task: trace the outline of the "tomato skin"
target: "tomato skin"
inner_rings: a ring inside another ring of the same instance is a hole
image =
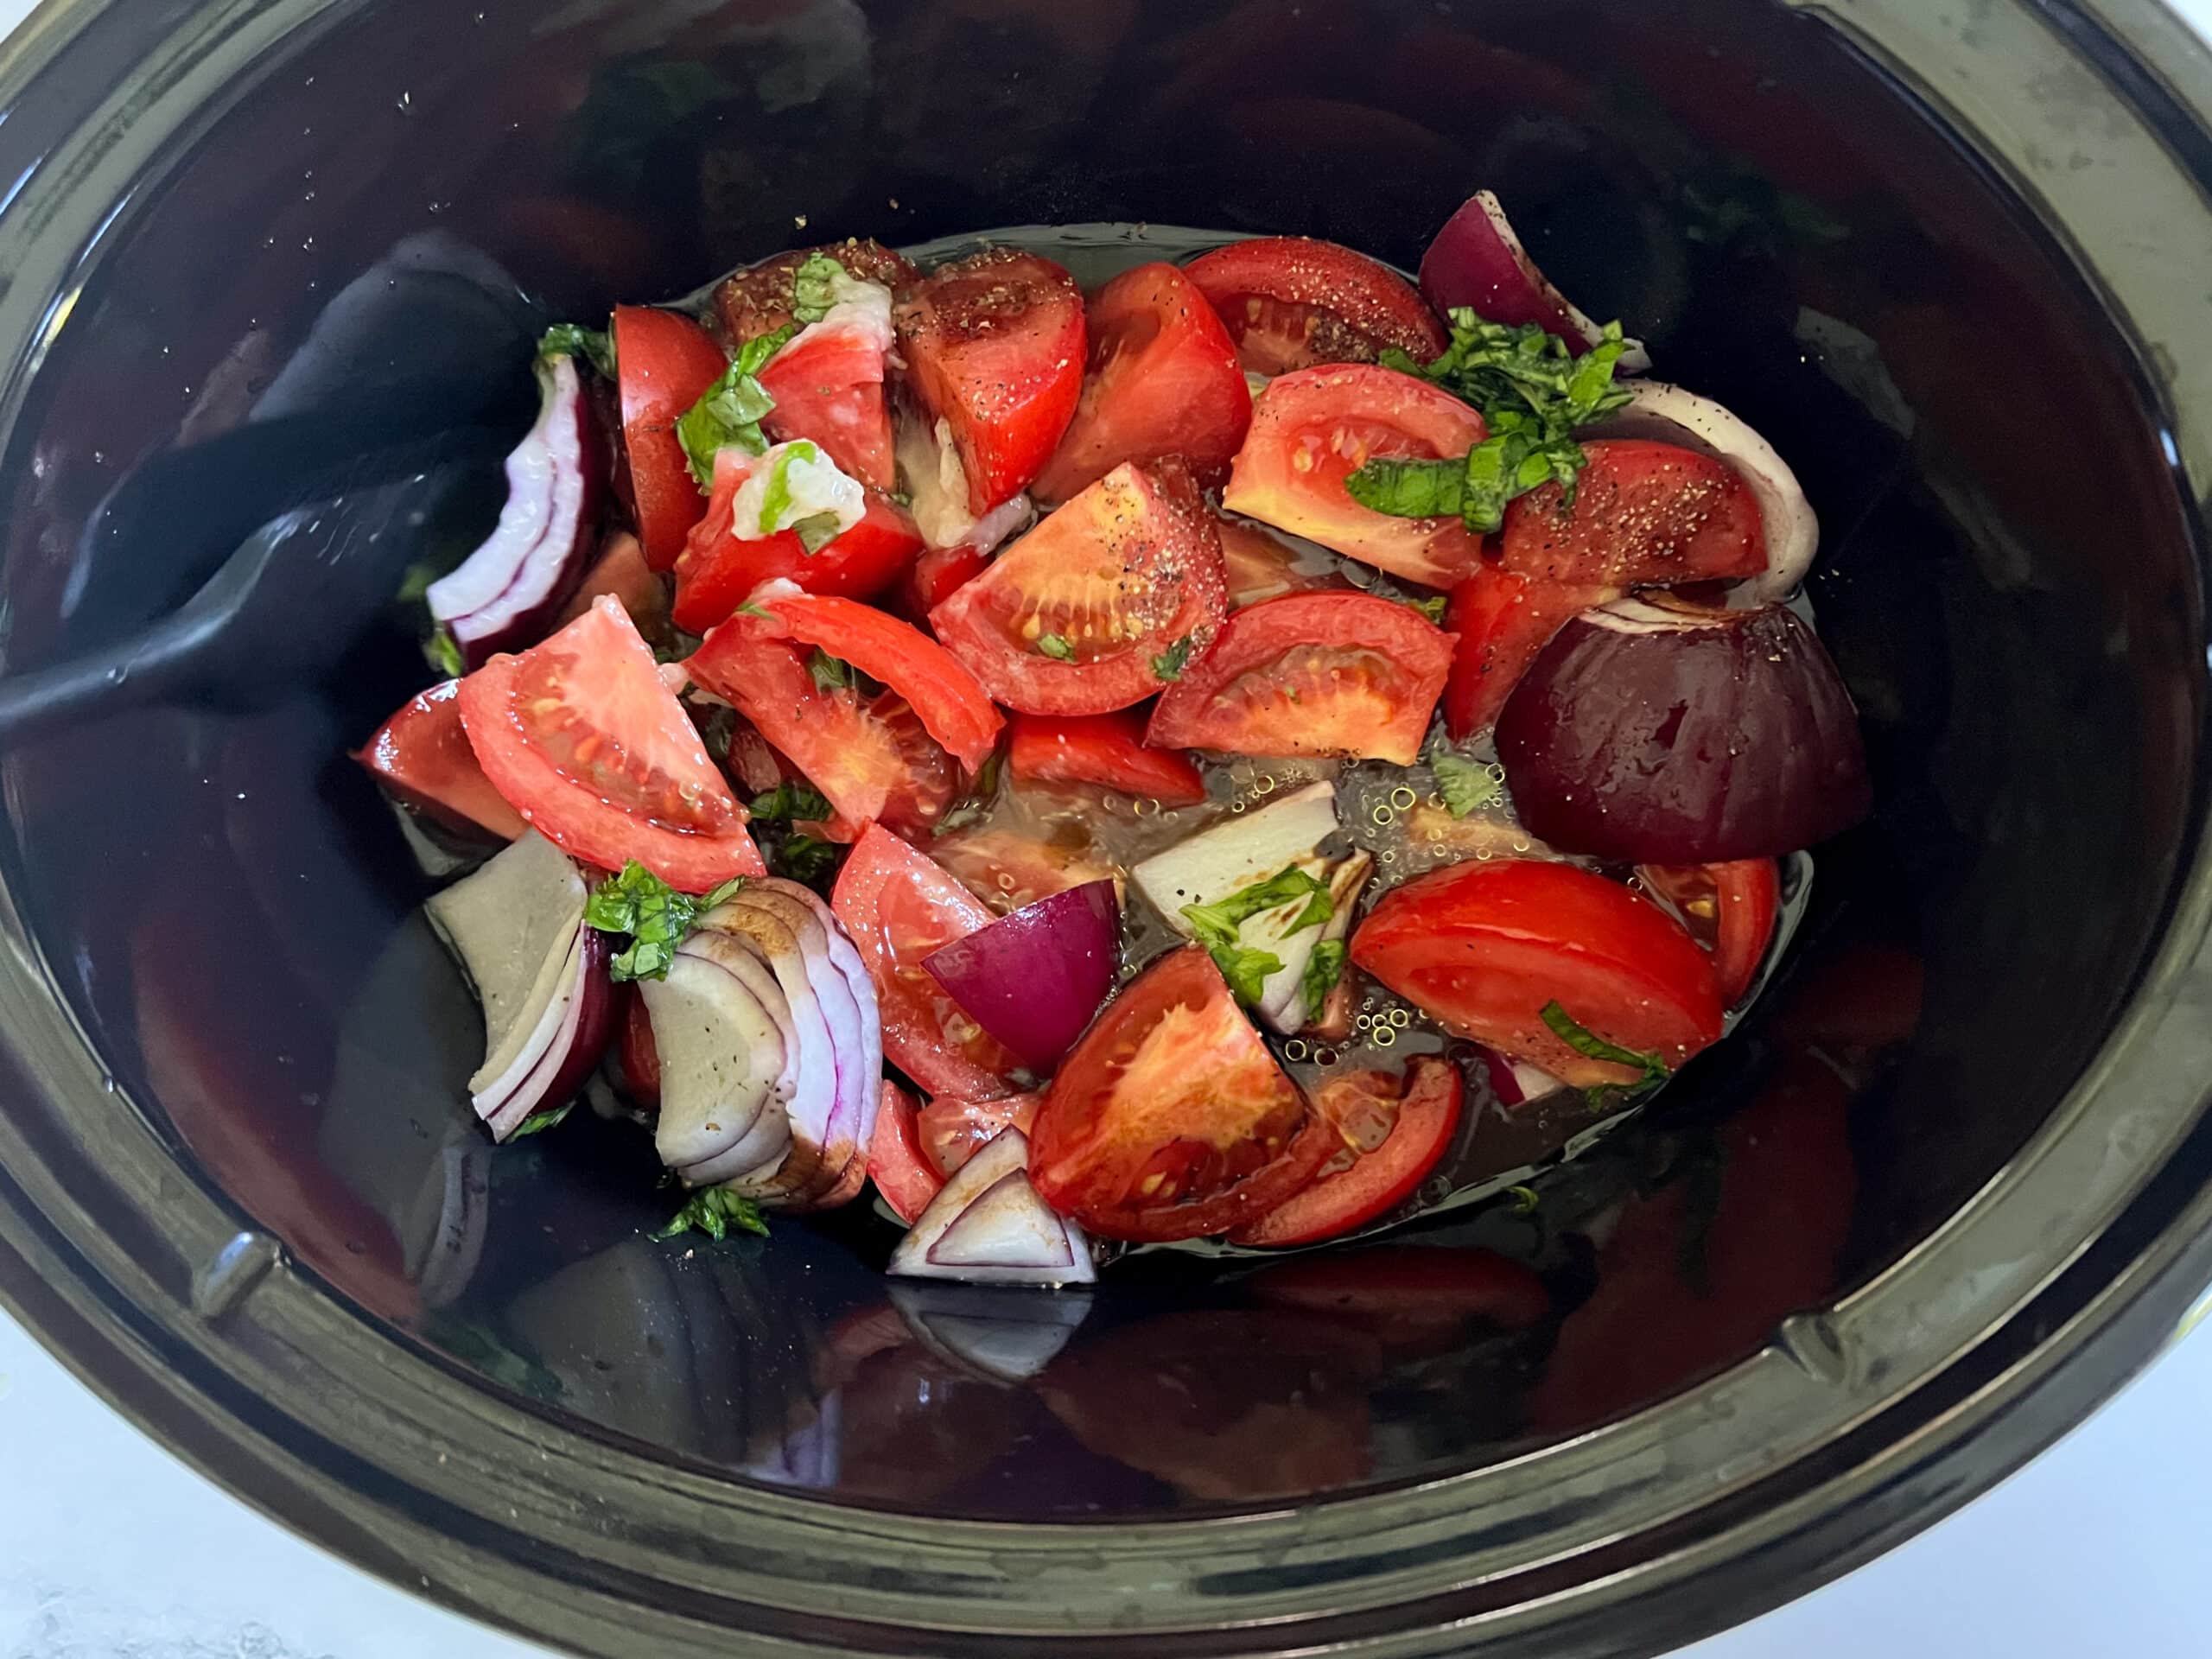
[[[913,1096],[887,1079],[882,1083],[880,1102],[868,1157],[868,1173],[888,1206],[910,1226],[944,1186],[945,1177],[931,1166],[924,1152],[918,1128],[917,1103]]]
[[[1015,1069],[1014,1058],[963,1015],[920,964],[929,953],[995,920],[990,910],[931,860],[879,825],[870,824],[854,846],[832,893],[832,907],[868,967],[879,999],[886,1058],[931,1093],[985,1100],[1014,1092],[1006,1077]]]
[[[1211,640],[1226,609],[1226,578],[1215,520],[1187,472],[1174,463],[1120,467],[1061,506],[930,613],[936,632],[997,701],[1021,713],[1093,715],[1127,708],[1162,689],[1154,661],[1186,638],[1195,657]],[[1058,661],[1037,647],[1047,634],[1067,641],[1072,658]]]
[[[917,1133],[922,1152],[932,1168],[948,1180],[974,1154],[1010,1127],[1029,1133],[1042,1103],[1041,1095],[1025,1093],[976,1102],[948,1095],[932,1098],[918,1115]]]
[[[745,827],[747,820],[630,619],[613,599],[602,596],[585,616],[520,656],[500,654],[461,682],[457,698],[466,734],[488,781],[528,823],[574,857],[603,869],[619,870],[632,858],[686,893],[702,893],[733,876],[765,874],[765,867]]]
[[[1456,742],[1493,727],[1516,684],[1551,639],[1578,613],[1621,597],[1624,588],[1542,582],[1485,563],[1452,591],[1445,620],[1458,639],[1444,701],[1447,730]]]
[[[972,543],[960,543],[946,548],[925,550],[917,557],[904,588],[905,609],[913,620],[925,622],[936,608],[985,571],[991,556]]]
[[[1396,1209],[1414,1194],[1450,1148],[1461,1120],[1464,1087],[1457,1067],[1446,1061],[1425,1057],[1413,1061],[1403,1079],[1373,1071],[1331,1080],[1319,1109],[1326,1116],[1328,1090],[1347,1088],[1398,1100],[1396,1122],[1381,1146],[1358,1158],[1350,1169],[1323,1178],[1229,1235],[1230,1243],[1276,1249],[1313,1243],[1348,1232]]]
[[[1712,951],[1721,1001],[1732,1007],[1740,1001],[1751,984],[1772,936],[1779,908],[1779,867],[1774,859],[1754,859],[1700,866],[1637,866],[1638,878],[1681,912],[1690,933]]]
[[[1019,493],[1049,461],[1074,414],[1082,389],[1086,329],[1081,291],[1065,269],[1039,255],[998,248],[941,266],[904,293],[894,312],[894,324],[911,386],[931,415],[948,422],[967,480],[969,510],[979,517]]]
[[[1656,1054],[1672,1070],[1720,1037],[1722,1007],[1712,964],[1704,952],[1662,908],[1624,886],[1564,863],[1518,858],[1459,864],[1420,877],[1388,893],[1354,934],[1350,954],[1354,963],[1456,1033],[1535,1065],[1577,1087],[1636,1082],[1634,1069],[1587,1058],[1573,1050],[1544,1024],[1542,1009],[1555,1001],[1584,1029],[1624,1049]]]
[[[972,772],[979,772],[995,747],[1004,722],[996,708],[966,667],[943,645],[906,622],[857,601],[792,592],[756,594],[753,602],[768,615],[770,626],[803,644],[819,648],[889,687],[911,704],[931,735]]]
[[[1381,759],[1402,766],[1414,763],[1452,664],[1453,639],[1409,606],[1375,595],[1346,592],[1295,594],[1262,602],[1232,614],[1207,652],[1161,696],[1150,721],[1146,741],[1156,747],[1273,756],[1330,755]]]
[[[1032,496],[1047,505],[1066,500],[1123,462],[1146,462],[1179,455],[1203,485],[1220,483],[1249,425],[1252,400],[1232,342],[1205,296],[1176,266],[1157,262],[1122,273],[1093,296],[1085,309],[1090,360],[1077,411],[1054,456],[1032,486]]]
[[[467,741],[457,698],[460,682],[448,681],[422,692],[397,711],[352,758],[389,791],[455,830],[488,833],[511,842],[528,828],[518,812],[492,786]]]
[[[1482,542],[1457,518],[1394,518],[1363,505],[1350,496],[1344,481],[1371,457],[1388,456],[1429,459],[1461,456],[1488,435],[1481,415],[1426,380],[1379,366],[1341,364],[1287,374],[1271,382],[1255,404],[1250,429],[1235,460],[1223,499],[1224,506],[1414,582],[1445,588],[1472,574],[1481,561]]]
[[[705,513],[705,505],[675,430],[676,423],[729,365],[722,352],[703,328],[689,318],[656,308],[617,307],[612,325],[625,445],[640,541],[648,566],[659,572],[674,567],[691,529]]]
[[[747,468],[718,463],[714,499],[706,515],[692,531],[675,566],[677,588],[672,613],[679,627],[701,636],[726,620],[762,582],[787,580],[809,593],[860,600],[873,598],[902,580],[922,549],[922,540],[910,517],[888,497],[870,490],[865,518],[810,556],[795,530],[750,541],[731,536],[732,499],[747,475]]]
[[[1340,1143],[1335,1129],[1305,1101],[1234,1002],[1218,969],[1202,947],[1188,946],[1163,957],[1117,994],[1065,1060],[1037,1118],[1032,1138],[1030,1180],[1047,1203],[1103,1237],[1147,1243],[1224,1233],[1274,1206],[1306,1184]]]
[[[713,631],[685,665],[685,672],[702,689],[731,703],[838,811],[830,836],[849,841],[866,824],[878,820],[897,829],[927,829],[950,807],[958,787],[955,765],[895,693],[866,701],[853,689],[825,690],[817,685],[809,667],[810,652],[757,618],[738,616]]]
[[[1197,766],[1184,756],[1166,749],[1145,747],[1145,724],[1135,713],[1119,711],[1109,715],[1067,717],[1017,715],[1013,720],[1008,765],[1016,780],[1090,785],[1116,791],[1140,800],[1154,799],[1168,805],[1195,804],[1206,799],[1206,785]]]
[[[764,365],[756,378],[777,405],[762,421],[766,435],[778,442],[803,438],[815,442],[842,470],[873,490],[887,491],[896,487],[893,422],[884,389],[885,359],[875,337],[842,327],[791,340]]]
[[[1529,579],[1573,585],[1636,587],[1751,576],[1766,569],[1767,552],[1758,501],[1738,474],[1723,462],[1676,446],[1647,440],[1593,440],[1583,446],[1590,462],[1579,476],[1571,507],[1559,483],[1548,483],[1508,504],[1501,542],[1501,563],[1505,569]]]
[[[1450,342],[1443,324],[1413,286],[1381,263],[1337,244],[1300,237],[1269,237],[1235,243],[1211,251],[1185,266],[1185,274],[1210,301],[1237,347],[1243,366],[1261,374],[1281,374],[1335,361],[1373,362],[1383,346],[1395,346],[1424,363],[1440,354]]]

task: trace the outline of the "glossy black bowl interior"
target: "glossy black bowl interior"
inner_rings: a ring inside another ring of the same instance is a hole
[[[370,618],[251,707],[130,712],[6,755],[10,880],[52,974],[117,1084],[250,1220],[392,1337],[448,1356],[460,1376],[676,1459],[836,1498],[971,1516],[1121,1518],[1301,1497],[1459,1471],[1633,1411],[1730,1363],[1935,1229],[2032,1134],[2101,1042],[2154,941],[2186,839],[2203,664],[2187,522],[2133,351],[2038,225],[1831,27],[1776,6],[1468,3],[769,0],[719,8],[386,1],[270,51],[193,145],[132,192],[53,344],[7,459],[6,665],[35,668],[174,605],[180,571],[157,543],[78,554],[79,528],[140,457],[235,428],[296,356],[326,305],[398,249],[461,269],[468,248],[559,318],[688,290],[732,264],[849,232],[906,244],[986,226],[1119,219],[1331,236],[1409,266],[1439,220],[1478,184],[1493,187],[1561,285],[1649,340],[1663,372],[1735,407],[1793,461],[1827,531],[1812,599],[1864,712],[1881,796],[1876,819],[1826,851],[1796,957],[1749,1023],[1644,1119],[1544,1183],[1534,1217],[1497,1210],[1259,1273],[1158,1258],[1109,1278],[1067,1344],[1033,1381],[995,1380],[887,1295],[887,1225],[859,1212],[726,1247],[642,1237],[671,1208],[642,1136],[586,1120],[494,1154],[459,1095],[479,1039],[467,994],[413,914],[429,886],[349,748],[423,675],[403,616]],[[467,537],[497,503],[480,487],[349,494],[322,534]],[[297,395],[334,411],[367,379],[412,387],[452,365],[405,333]],[[1491,1250],[1537,1265],[1554,1311],[1529,1329],[1498,1324]],[[526,390],[512,352],[500,395]]]

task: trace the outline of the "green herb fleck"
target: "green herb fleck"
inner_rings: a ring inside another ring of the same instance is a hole
[[[1054,632],[1046,632],[1035,642],[1038,652],[1052,659],[1063,662],[1071,661],[1075,655],[1074,646],[1065,637]]]
[[[804,554],[811,556],[842,532],[842,521],[835,511],[825,511],[798,519],[790,528],[798,535]]]
[[[1186,635],[1174,642],[1165,652],[1152,658],[1152,666],[1155,677],[1162,682],[1172,683],[1180,680],[1190,659],[1193,643],[1192,637]]]
[[[758,1204],[723,1187],[709,1187],[696,1192],[665,1226],[650,1235],[654,1240],[665,1241],[696,1229],[717,1243],[724,1240],[732,1228],[766,1237],[770,1230]]]
[[[786,779],[773,790],[756,797],[750,804],[750,814],[754,820],[788,822],[803,820],[821,822],[828,820],[835,810],[830,802],[817,791],[804,782]]]
[[[1614,385],[1614,372],[1627,346],[1618,322],[1606,325],[1599,343],[1577,358],[1563,340],[1535,323],[1512,327],[1484,321],[1468,308],[1455,308],[1450,315],[1452,341],[1443,354],[1424,365],[1395,349],[1382,354],[1384,365],[1428,378],[1480,410],[1490,433],[1459,460],[1426,461],[1377,457],[1348,477],[1345,488],[1360,503],[1391,516],[1415,518],[1458,515],[1474,533],[1490,533],[1500,528],[1508,502],[1548,482],[1559,481],[1571,504],[1577,479],[1589,460],[1573,432],[1629,402],[1630,391]]]
[[[734,878],[700,897],[678,892],[636,861],[630,861],[620,874],[607,878],[593,891],[584,918],[591,927],[607,933],[629,936],[632,943],[613,959],[610,973],[615,982],[665,978],[677,946],[699,918],[718,906],[742,887],[744,878]]]
[[[1514,1200],[1513,1211],[1516,1215],[1526,1216],[1535,1214],[1540,1206],[1540,1195],[1535,1188],[1522,1184],[1505,1189],[1505,1195]]]
[[[463,651],[449,626],[441,623],[433,628],[423,646],[425,657],[432,667],[448,678],[461,678],[467,673],[467,668]]]
[[[734,613],[771,621],[774,620],[769,612],[759,605],[749,601],[737,607]]]
[[[1582,1091],[1592,1110],[1603,1110],[1619,1100],[1632,1099],[1666,1081],[1671,1071],[1657,1055],[1629,1050],[1599,1037],[1574,1020],[1555,1000],[1541,1010],[1544,1023],[1572,1049],[1588,1058],[1639,1069],[1643,1075],[1632,1083],[1623,1084],[1595,1084]]]
[[[1316,944],[1301,982],[1308,1020],[1318,1018],[1328,996],[1340,982],[1348,957],[1347,946],[1342,940],[1323,940]]]
[[[573,1110],[576,1101],[573,1097],[559,1107],[538,1111],[528,1117],[508,1137],[510,1142],[558,1126]]]
[[[1266,880],[1243,888],[1213,905],[1186,905],[1180,909],[1196,938],[1208,949],[1238,1000],[1250,1006],[1261,1001],[1264,981],[1284,967],[1282,961],[1269,951],[1244,944],[1238,930],[1243,921],[1305,898],[1308,902],[1286,933],[1327,922],[1335,912],[1327,886],[1295,865]]]
[[[1464,818],[1498,801],[1503,794],[1503,782],[1492,769],[1441,746],[1440,741],[1428,760],[1446,807],[1455,818]]]
[[[811,887],[835,871],[845,849],[840,844],[804,834],[794,834],[787,836],[774,852],[770,861],[777,875]]]
[[[602,376],[611,380],[617,377],[617,365],[611,334],[593,330],[578,324],[564,323],[550,328],[540,343],[539,354],[542,358],[580,357]]]
[[[397,601],[404,605],[426,601],[429,588],[446,574],[439,561],[427,559],[416,562],[406,568],[396,596]]]
[[[819,451],[810,441],[801,439],[785,444],[772,466],[763,491],[758,528],[762,537],[778,533],[783,514],[789,511],[792,504],[790,470],[795,461],[814,462],[819,459]]]
[[[817,690],[825,693],[854,689],[856,675],[850,664],[832,656],[817,647],[808,659],[809,671]]]
[[[1422,599],[1406,599],[1403,602],[1421,614],[1431,623],[1440,626],[1443,623],[1448,601],[1446,596],[1439,594]]]
[[[818,251],[810,256],[794,272],[793,315],[802,326],[823,321],[835,303],[835,281],[849,276],[838,260]]]
[[[759,423],[775,408],[774,400],[757,379],[758,372],[797,332],[795,324],[746,342],[728,368],[677,423],[676,432],[702,492],[711,490],[716,454],[724,447],[734,444],[758,456],[768,447]]]

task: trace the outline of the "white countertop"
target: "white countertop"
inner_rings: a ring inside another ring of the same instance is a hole
[[[328,1556],[226,1496],[110,1412],[3,1315],[0,1315],[0,1659],[546,1659],[545,1652],[429,1606]],[[2019,1474],[1904,1548],[1783,1610],[1682,1652],[1677,1659],[1948,1659],[2126,1655],[2143,1659],[2207,1652],[2202,1580],[2212,1543],[2212,1332],[2179,1344],[2117,1400]],[[33,0],[0,0],[0,33],[28,15]],[[2212,26],[2212,0],[2178,0],[2178,9],[2202,27]]]

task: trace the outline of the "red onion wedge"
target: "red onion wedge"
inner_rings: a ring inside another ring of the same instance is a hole
[[[1028,1138],[1011,1128],[985,1146],[947,1182],[893,1253],[887,1269],[893,1275],[1013,1285],[1054,1285],[1095,1282],[1096,1269],[1087,1239],[1077,1224],[1052,1210],[1035,1192],[1027,1177]]]
[[[1083,1292],[1052,1297],[1005,1297],[987,1287],[944,1283],[894,1282],[890,1287],[890,1299],[921,1344],[935,1354],[995,1381],[1017,1384],[1034,1379],[1065,1345],[1090,1312],[1091,1298]]]
[[[652,1026],[653,1043],[660,1070],[661,1107],[655,1123],[655,1147],[664,1165],[680,1170],[705,1168],[735,1147],[771,1109],[780,1116],[781,1102],[773,1098],[785,1071],[785,1047],[779,1022],[765,1005],[756,986],[722,963],[719,953],[679,954],[663,979],[639,981],[640,995]]]
[[[1670,384],[1639,380],[1630,385],[1631,402],[1582,435],[1592,438],[1643,438],[1674,443],[1725,462],[1742,477],[1758,502],[1768,551],[1767,571],[1738,585],[1733,591],[1745,607],[1777,602],[1798,588],[1814,559],[1820,537],[1817,518],[1793,472],[1763,436],[1723,405]]]
[[[1495,194],[1483,189],[1467,200],[1443,226],[1424,255],[1419,271],[1421,291],[1440,312],[1467,306],[1486,321],[1516,327],[1534,322],[1564,340],[1578,355],[1602,338],[1599,326],[1546,279],[1511,226]],[[1617,365],[1620,374],[1633,375],[1649,369],[1651,360],[1640,341],[1630,340]]]
[[[1556,1077],[1527,1061],[1510,1058],[1497,1051],[1485,1048],[1482,1054],[1488,1078],[1500,1104],[1510,1109],[1563,1090],[1567,1085]]]
[[[482,1001],[486,1031],[486,1058],[468,1084],[475,1109],[498,1140],[505,1140],[537,1109],[559,1103],[582,1085],[612,1038],[615,1002],[604,937],[583,924],[589,888],[572,861],[544,837],[530,832],[469,876],[431,898],[425,908],[428,918],[467,970]]]
[[[505,461],[509,496],[492,535],[456,569],[429,588],[427,597],[433,618],[450,627],[472,671],[499,651],[535,644],[582,581],[594,550],[604,490],[594,444],[594,416],[572,358],[540,358],[535,366],[542,393],[538,420]]]
[[[1855,708],[1835,666],[1808,626],[1784,607],[1725,611],[1654,595],[1619,601],[1571,621],[1541,654],[1514,691],[1497,724],[1497,749],[1518,816],[1529,832],[1560,849],[1624,862],[1701,863],[1788,855],[1840,832],[1865,816],[1872,802]]]
[[[1035,1071],[1048,1072],[1064,1058],[1112,989],[1116,972],[1120,908],[1112,880],[1098,880],[1055,893],[942,947],[923,958],[923,966],[961,1008]]]

